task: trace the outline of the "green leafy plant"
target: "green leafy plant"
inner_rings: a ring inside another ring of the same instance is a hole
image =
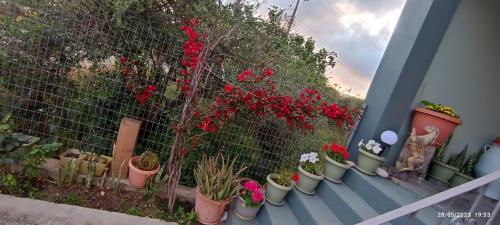
[[[178,207],[175,213],[175,219],[177,222],[178,223],[182,225],[195,225],[196,223],[196,214],[193,210],[189,211],[187,211],[182,207]]]
[[[40,174],[40,170],[43,165],[46,161],[47,156],[48,157],[57,151],[62,145],[61,143],[50,143],[52,144],[38,145],[34,145],[27,155],[25,162],[24,174],[30,178],[34,178],[39,176]]]
[[[247,168],[244,167],[235,172],[234,166],[237,158],[234,158],[231,162],[223,157],[221,153],[214,157],[208,157],[204,154],[199,162],[198,160],[198,165],[194,172],[195,179],[201,193],[205,195],[206,197],[215,201],[221,201],[236,196],[239,177],[242,172]]]
[[[94,153],[91,153],[90,158],[87,169],[87,174],[85,178],[85,185],[87,189],[90,189],[91,187],[95,172],[97,164],[97,162],[96,162],[98,157],[95,157],[94,156]],[[96,158],[96,160],[91,160],[94,158],[92,157]]]
[[[133,165],[137,167],[139,169],[145,171],[151,171],[156,169],[159,165],[159,161],[158,156],[154,153],[148,150],[144,151],[139,157],[132,161]]]
[[[474,177],[473,171],[480,158],[484,152],[484,149],[482,149],[477,152],[470,155],[467,159],[462,165],[459,169],[460,169],[460,172],[466,175]]]
[[[63,203],[73,205],[80,205],[81,203],[81,199],[79,195],[76,193],[72,192],[70,193],[64,197],[63,202]]]
[[[290,182],[293,178],[296,173],[295,170],[296,170],[295,167],[283,167],[278,170],[277,175],[278,175],[274,181],[280,185],[283,186],[287,186],[285,187],[291,186],[291,184]]]
[[[468,145],[466,145],[463,150],[459,153],[455,155],[450,156],[450,157],[446,163],[447,164],[454,167],[459,168],[461,168],[463,165],[465,161],[468,147]]]
[[[435,158],[437,161],[444,162],[444,158],[446,151],[447,153],[449,142],[450,144],[453,135],[450,135],[450,136],[438,149],[435,155]]]
[[[67,162],[67,165],[62,166],[59,168],[58,181],[58,185],[62,185],[74,182],[80,163],[79,159],[74,159],[74,158]]]
[[[18,186],[17,185],[17,181],[16,177],[12,174],[8,173],[10,174],[0,175],[0,185],[7,187],[11,187],[10,188]]]
[[[140,217],[144,216],[144,211],[142,209],[135,207],[131,207],[126,210],[126,214],[137,216],[142,216]]]
[[[116,194],[120,193],[123,186],[123,184],[121,182],[121,178],[123,173],[123,169],[125,164],[125,161],[123,161],[120,166],[119,172],[118,172],[117,176],[112,178],[113,185],[112,186],[114,193]]]
[[[39,138],[19,133],[14,133],[15,124],[11,114],[9,113],[4,116],[0,122],[0,167],[9,167],[25,159],[26,154],[25,150],[34,144],[39,141]]]

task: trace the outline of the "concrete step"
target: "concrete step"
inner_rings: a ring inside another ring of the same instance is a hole
[[[326,181],[320,183],[316,190],[318,194],[330,209],[338,215],[344,215],[338,218],[346,225],[352,225],[379,215],[379,212],[372,207],[358,195],[353,191],[345,184],[336,184]],[[388,223],[387,225],[393,225]]]
[[[285,204],[281,206],[275,206],[266,202],[265,204],[260,211],[258,217],[258,221],[263,225],[300,225],[297,219],[294,215],[291,209],[288,205],[289,204],[285,202]]]
[[[355,169],[350,169],[344,176],[343,181],[347,186],[379,213],[383,213],[400,207],[419,200],[418,195],[404,188],[389,180],[374,176],[370,176],[362,173]],[[438,212],[435,208],[431,208],[422,209],[417,215],[417,219],[416,224],[422,225],[433,224],[437,221],[437,216]],[[405,224],[408,218],[404,217],[395,221],[391,222],[396,225]]]
[[[307,195],[299,191],[294,188],[287,196],[287,201],[295,216],[298,220],[300,224],[305,225],[343,225],[343,224],[336,215],[325,203],[318,195]],[[351,216],[349,215],[343,215],[346,216]]]

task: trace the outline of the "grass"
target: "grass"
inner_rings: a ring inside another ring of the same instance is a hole
[[[138,216],[142,216],[140,217],[144,216],[144,213],[142,209],[134,207],[130,207],[132,208],[128,208],[125,213],[131,215]]]
[[[81,203],[81,198],[75,193],[70,193],[64,197],[63,202],[64,204],[75,205],[80,205]]]

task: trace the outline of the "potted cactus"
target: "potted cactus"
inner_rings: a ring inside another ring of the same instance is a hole
[[[221,218],[226,208],[229,204],[231,198],[237,196],[239,176],[246,168],[246,166],[235,172],[234,166],[236,159],[231,161],[227,160],[220,154],[215,157],[208,157],[204,155],[202,157],[194,171],[194,176],[197,183],[195,202],[195,211],[198,221],[203,224],[210,225],[219,224]]]
[[[295,183],[297,183],[299,179],[298,173],[294,173],[289,169],[284,167],[279,170],[278,173],[273,174],[269,174],[266,178],[267,182],[265,186],[266,191],[265,192],[265,199],[270,203],[274,205],[283,205],[283,201],[287,194],[292,188],[294,183],[292,183],[292,178]]]
[[[236,201],[235,212],[234,210],[236,216],[243,220],[253,220],[256,216],[261,207],[264,203],[264,195],[263,190],[260,184],[253,180],[251,180],[244,183],[244,185],[240,188],[238,198]]]
[[[144,188],[146,182],[148,178],[152,177],[159,171],[160,167],[158,156],[154,153],[148,150],[144,152],[139,156],[132,157],[129,163],[129,181],[131,185],[136,188]]]
[[[78,172],[80,174],[87,174],[89,170],[88,168],[90,163],[94,164],[95,166],[94,172],[94,176],[99,177],[103,175],[106,168],[108,168],[112,161],[112,157],[96,154],[98,153],[88,152],[85,152],[81,153],[79,158],[82,160],[79,167]]]
[[[348,163],[346,160],[348,156],[348,153],[345,146],[341,146],[335,143],[330,144],[332,145],[325,144],[323,148],[325,162],[324,165],[324,173],[325,179],[335,183],[342,183],[341,180],[346,171],[352,167],[352,163]]]
[[[319,160],[317,152],[310,152],[312,153],[302,154],[299,162],[302,163],[298,167],[299,174],[300,178],[297,183],[295,187],[300,191],[306,194],[310,194],[311,195],[315,193],[314,191],[316,187],[323,178],[322,172],[318,169]]]

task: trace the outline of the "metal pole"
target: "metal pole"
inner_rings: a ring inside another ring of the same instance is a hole
[[[490,217],[487,222],[486,225],[492,225],[492,224],[494,220],[494,219],[500,210],[500,200],[498,200],[498,201],[490,216]]]

